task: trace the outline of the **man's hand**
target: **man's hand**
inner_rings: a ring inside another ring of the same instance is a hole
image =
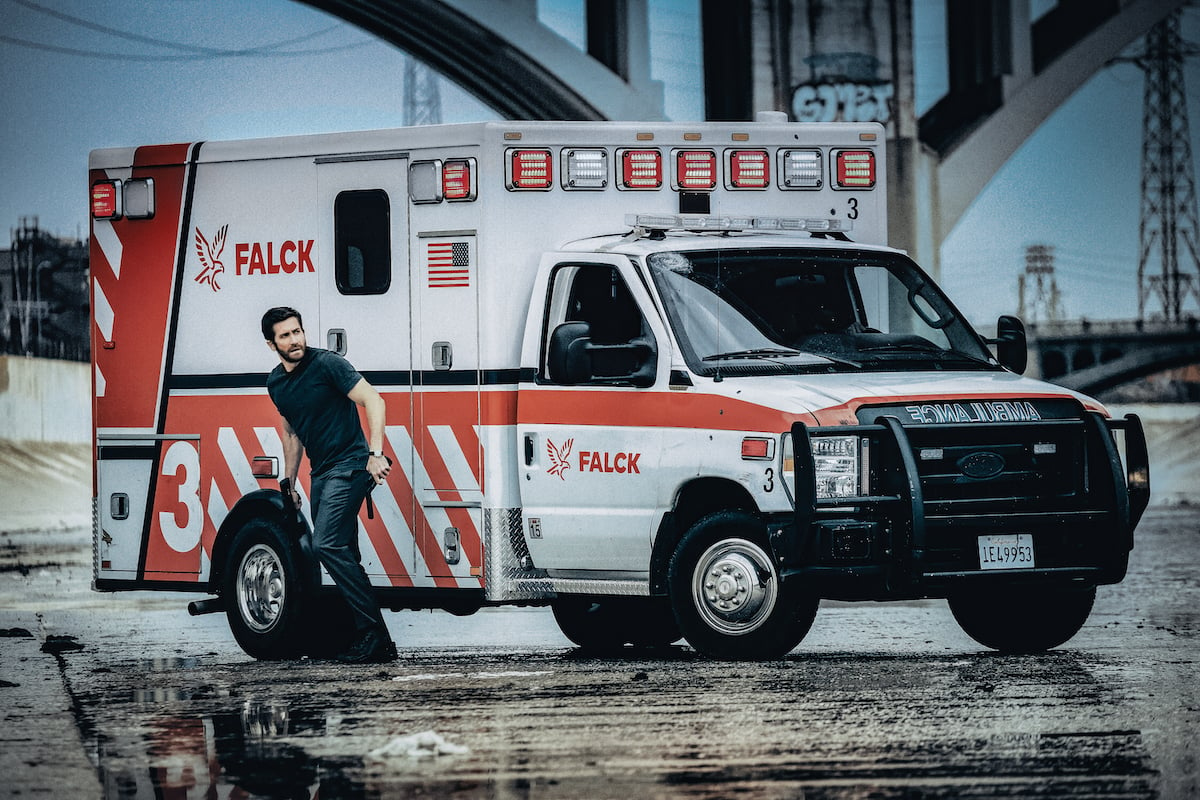
[[[280,490],[282,494],[290,500],[296,510],[301,509],[301,499],[298,491],[294,486],[292,480],[284,478],[279,481]]]
[[[386,480],[391,468],[391,462],[384,456],[372,455],[368,457],[367,466],[367,470],[371,475],[377,484],[381,484]]]

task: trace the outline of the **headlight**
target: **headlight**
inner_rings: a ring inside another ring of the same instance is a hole
[[[814,460],[817,498],[835,498],[859,496],[860,492],[859,436],[815,436],[810,440]]]
[[[815,470],[816,498],[820,499],[854,497],[864,495],[863,477],[862,440],[857,436],[813,436],[810,440]],[[790,497],[795,484],[795,458],[793,437],[784,435],[781,445],[781,473]]]

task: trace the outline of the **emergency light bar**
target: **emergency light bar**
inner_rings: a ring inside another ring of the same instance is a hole
[[[694,231],[742,231],[747,230],[822,233],[844,233],[853,230],[852,221],[842,219],[820,218],[740,217],[727,216],[652,214],[630,214],[625,216],[625,224],[634,228],[659,231],[675,230]]]

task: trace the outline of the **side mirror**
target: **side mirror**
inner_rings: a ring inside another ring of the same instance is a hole
[[[997,338],[987,340],[988,344],[996,345],[996,353],[997,359],[1001,365],[1017,374],[1023,374],[1026,368],[1028,356],[1027,347],[1027,339],[1024,326],[1020,319],[1014,316],[1000,316],[997,323]]]
[[[590,326],[587,322],[567,322],[557,326],[550,335],[547,360],[547,376],[552,382],[567,385],[587,383],[592,377],[591,355],[588,349],[591,343]]]
[[[652,386],[655,382],[657,353],[652,340],[640,337],[627,342],[612,344],[598,344],[592,341],[590,323],[576,321],[559,324],[550,334],[547,357],[547,376],[551,382],[563,385],[574,385],[593,382],[644,387]]]

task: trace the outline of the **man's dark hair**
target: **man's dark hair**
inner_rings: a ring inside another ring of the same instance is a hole
[[[273,341],[274,335],[274,325],[290,318],[295,317],[303,330],[303,321],[300,313],[294,309],[289,307],[275,307],[270,309],[263,315],[261,323],[262,332],[266,341]]]

